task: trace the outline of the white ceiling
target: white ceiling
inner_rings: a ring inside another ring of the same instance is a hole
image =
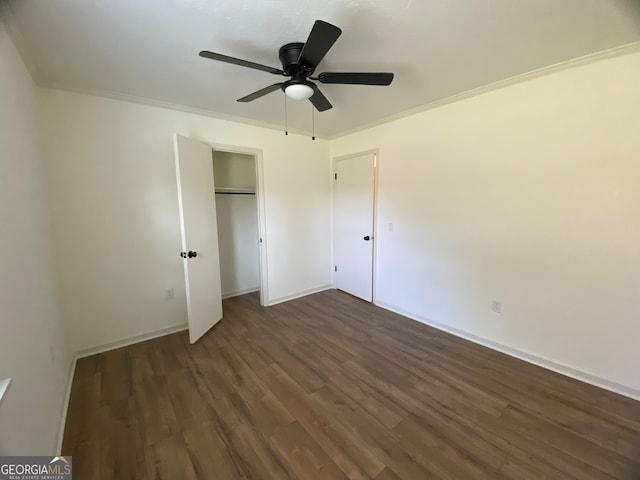
[[[263,72],[199,58],[198,51],[205,49],[281,68],[277,55],[280,46],[291,41],[305,41],[315,19],[322,19],[341,27],[343,33],[316,71],[393,71],[396,75],[391,87],[323,85],[322,89],[335,108],[316,115],[316,133],[330,137],[443,98],[550,65],[640,40],[640,1],[634,0],[195,0],[8,0],[17,32],[17,42],[39,85],[110,95],[123,95],[170,103],[278,126],[284,123],[284,96],[279,90],[251,103],[238,103],[234,100],[281,79]],[[295,130],[311,130],[311,107],[309,102],[289,102],[289,125]]]

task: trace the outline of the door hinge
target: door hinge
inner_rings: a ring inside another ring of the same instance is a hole
[[[338,181],[337,180],[337,176],[338,176],[336,172],[334,175],[334,180]]]
[[[334,266],[334,272],[337,272],[337,266]]]

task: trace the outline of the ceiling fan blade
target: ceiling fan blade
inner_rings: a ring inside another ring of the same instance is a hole
[[[333,25],[321,20],[316,20],[312,29],[298,59],[298,64],[309,68],[313,70],[318,65],[335,42],[342,33],[341,29]]]
[[[328,99],[326,98],[318,88],[314,86],[314,93],[309,99],[310,101],[319,112],[323,112],[332,108],[332,106]]]
[[[274,74],[283,75],[284,73],[282,70],[267,66],[252,62],[221,54],[208,51],[201,51],[199,54],[201,57],[219,61],[232,64],[250,68],[267,72]]]
[[[386,86],[390,85],[394,77],[394,73],[348,73],[324,72],[318,76],[318,80],[322,83],[337,84],[347,84],[370,85]]]
[[[278,83],[271,85],[264,88],[237,100],[239,102],[244,102],[242,103],[250,102],[281,88],[284,83]]]

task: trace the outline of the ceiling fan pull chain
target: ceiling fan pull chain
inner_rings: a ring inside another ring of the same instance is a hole
[[[312,115],[312,140],[316,141],[315,140],[315,123],[314,108],[312,105],[311,109]]]
[[[287,97],[288,96],[284,95],[285,119],[285,135],[288,135],[288,124],[287,105]]]

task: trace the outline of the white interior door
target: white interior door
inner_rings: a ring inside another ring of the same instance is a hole
[[[177,183],[184,269],[190,342],[193,344],[222,318],[222,302],[215,199],[212,148],[196,140],[177,135],[174,139]]]
[[[334,287],[368,301],[372,301],[373,293],[373,250],[374,194],[374,160],[374,153],[336,161],[336,177],[334,187]]]

